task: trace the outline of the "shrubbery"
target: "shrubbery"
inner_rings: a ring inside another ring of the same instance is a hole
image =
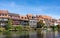
[[[14,29],[17,30],[21,31],[22,30],[22,26],[18,25],[20,26],[15,26]]]
[[[0,32],[3,32],[5,29],[1,27],[0,28]]]
[[[43,20],[40,20],[37,24],[37,28],[41,28],[44,27],[45,23],[44,25]]]
[[[12,28],[12,21],[13,20],[9,19],[5,27],[6,30],[8,30]]]

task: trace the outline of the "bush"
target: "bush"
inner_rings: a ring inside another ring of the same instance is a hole
[[[39,20],[41,21],[37,22],[37,28],[41,28],[44,27],[45,23],[44,25],[43,20]]]
[[[9,19],[7,25],[6,23],[5,29],[7,30],[11,29],[12,25],[12,21],[13,20]]]
[[[57,30],[58,28],[59,27],[52,25],[54,26],[50,26],[53,30]]]
[[[4,30],[5,29],[1,27],[0,30],[0,32],[3,32]]]
[[[16,30],[17,30],[21,31],[22,29],[22,25],[21,27],[20,25],[13,28]]]
[[[30,30],[30,26],[26,26],[22,29],[28,31]]]

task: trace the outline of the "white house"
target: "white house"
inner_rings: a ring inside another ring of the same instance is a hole
[[[37,20],[35,19],[30,19],[29,22],[30,27],[37,27]]]

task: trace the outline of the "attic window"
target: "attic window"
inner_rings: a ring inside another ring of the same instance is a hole
[[[24,18],[22,17],[21,17],[22,19]]]
[[[4,16],[4,14],[1,14],[1,16]]]
[[[25,19],[27,19],[26,16]]]
[[[7,16],[7,14],[4,15]]]
[[[29,17],[31,17],[30,15]]]
[[[10,17],[12,17],[11,15]]]

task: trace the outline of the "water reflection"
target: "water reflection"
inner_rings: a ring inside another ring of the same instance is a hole
[[[19,38],[29,38],[29,32],[21,32],[24,34],[21,34]]]
[[[34,32],[30,31],[24,31],[20,32],[12,32],[0,33],[0,38],[59,38],[60,36],[60,31],[32,31]]]
[[[12,36],[11,32],[7,32],[4,34],[6,34],[5,38],[12,38]]]
[[[37,38],[43,38],[43,33],[38,31],[37,32]]]

